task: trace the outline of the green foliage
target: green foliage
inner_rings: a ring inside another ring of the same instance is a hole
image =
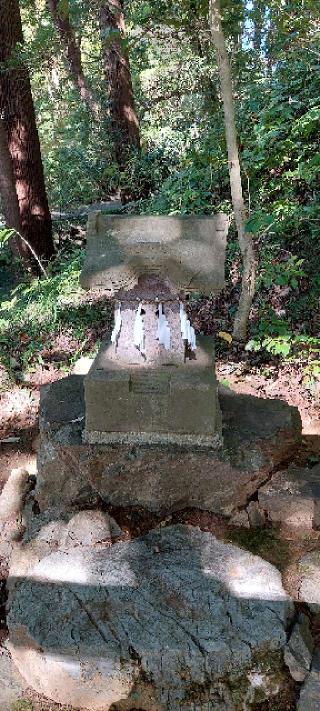
[[[103,310],[100,304],[93,305],[83,301],[83,293],[79,284],[79,277],[83,261],[83,251],[78,248],[71,248],[61,254],[51,267],[49,279],[35,279],[23,282],[11,290],[9,300],[1,302],[0,317],[0,360],[10,371],[12,355],[18,361],[22,372],[27,372],[53,359],[57,367],[69,367],[84,352],[88,352],[90,343],[90,332],[95,329],[103,328],[111,321],[111,306],[107,305]],[[63,333],[65,345],[59,345]]]
[[[262,252],[260,260],[260,267],[257,285],[258,289],[262,288],[269,289],[274,285],[283,287],[287,286],[294,290],[298,288],[300,279],[307,276],[306,272],[303,268],[304,260],[298,258],[290,253],[283,256],[279,246],[270,244],[265,246]]]
[[[260,556],[274,565],[281,571],[285,569],[290,559],[290,550],[287,542],[282,539],[274,529],[253,529],[249,530],[238,528],[231,531],[230,540],[255,554]]]
[[[32,702],[28,700],[22,699],[17,701],[12,704],[12,711],[33,711],[34,709]]]
[[[15,234],[15,230],[11,229],[3,228],[1,229],[0,230],[0,249],[9,242],[10,238],[14,236]]]
[[[36,106],[47,183],[51,207],[63,209],[121,194],[129,213],[160,214],[210,214],[219,209],[231,213],[231,207],[224,125],[216,62],[207,25],[208,0],[138,1],[126,2],[127,39],[135,96],[140,120],[142,151],[129,154],[126,167],[119,171],[110,140],[107,90],[102,71],[97,5],[84,0],[61,0],[60,10],[69,15],[77,37],[81,38],[82,58],[85,74],[104,111],[100,125],[95,124],[82,104],[68,72],[63,49],[45,2],[33,3],[21,0],[26,45],[17,48],[12,62],[28,62]],[[306,358],[306,377],[317,377],[317,355],[315,342],[304,353],[301,339],[318,339],[320,286],[320,201],[319,197],[320,143],[320,32],[316,0],[305,0],[304,5],[270,0],[266,4],[258,0],[248,3],[223,0],[223,25],[232,61],[243,184],[249,215],[246,228],[253,236],[259,259],[258,279],[248,348],[267,351],[271,357]],[[227,286],[233,300],[229,305],[230,315],[235,311],[241,273],[238,247],[233,230],[228,247]],[[36,302],[42,304],[47,288],[56,289],[50,275],[51,287],[38,286]],[[44,307],[44,311],[55,330],[54,309]],[[23,311],[27,298],[27,291],[17,299]]]

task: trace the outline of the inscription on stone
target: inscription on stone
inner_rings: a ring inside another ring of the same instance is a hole
[[[153,374],[137,374],[131,376],[129,388],[132,393],[137,394],[169,394],[170,388],[170,382],[169,378],[165,378],[159,377]]]

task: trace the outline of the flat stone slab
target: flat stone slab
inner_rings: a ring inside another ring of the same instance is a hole
[[[320,525],[320,465],[310,468],[290,468],[284,471],[277,472],[268,483],[259,490],[258,497],[260,505],[267,513],[269,520],[275,523],[280,523],[295,529],[318,529]]]
[[[194,507],[230,516],[237,508],[244,507],[275,466],[294,452],[301,439],[301,422],[298,410],[279,400],[265,400],[237,394],[226,388],[219,388],[219,398],[222,414],[223,450],[204,451],[199,447],[187,448],[168,444],[143,446],[139,442],[93,445],[86,444],[82,441],[85,413],[82,376],[71,376],[53,384],[42,392],[40,414],[41,439],[38,460],[38,478],[36,494],[41,510],[55,508],[59,510],[94,506],[101,496],[108,504],[116,506],[138,506],[156,513],[164,513]]]
[[[102,711],[138,708],[142,711],[190,711],[207,708],[211,711],[236,711],[240,708],[250,708],[258,694],[260,700],[274,694],[279,687],[279,673],[273,654],[282,654],[294,606],[282,587],[280,573],[270,564],[235,546],[221,542],[210,534],[191,527],[179,525],[153,531],[144,537],[99,551],[94,547],[63,549],[41,557],[18,578],[16,568],[11,574],[8,622],[11,654],[17,667],[35,690],[56,702],[92,711]],[[143,702],[147,689],[149,693],[149,703]]]
[[[80,279],[81,285],[86,289],[107,289],[114,292],[120,289],[128,290],[134,287],[141,275],[156,273],[168,279],[179,289],[201,291],[208,293],[221,290],[224,286],[224,277],[226,242],[229,223],[228,216],[222,213],[212,216],[131,216],[107,215],[97,212],[89,216],[87,230],[86,260]]]

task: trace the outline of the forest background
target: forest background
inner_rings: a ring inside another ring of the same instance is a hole
[[[92,355],[110,326],[113,305],[82,294],[78,283],[83,257],[87,205],[114,200],[112,210],[130,214],[212,214],[219,210],[232,214],[224,115],[217,59],[209,19],[209,0],[140,1],[97,0],[0,0],[0,46],[7,44],[8,30],[21,12],[23,36],[8,49],[6,57],[0,49],[0,106],[5,120],[5,83],[8,73],[29,75],[41,148],[46,190],[53,219],[36,250],[44,259],[47,278],[33,275],[28,250],[24,252],[24,269],[17,267],[4,224],[0,232],[0,350],[4,384],[41,382],[63,375],[83,353]],[[246,373],[254,368],[276,381],[282,367],[294,389],[298,381],[312,398],[319,398],[320,352],[320,208],[319,185],[320,157],[320,23],[318,0],[223,0],[221,7],[222,26],[231,69],[247,229],[258,259],[255,295],[251,309],[246,342],[240,345],[231,338],[239,299],[242,265],[236,227],[231,219],[225,290],[219,299],[196,295],[190,306],[198,331],[217,334],[218,356],[230,363],[238,362]],[[19,114],[25,104],[21,91],[13,110]]]

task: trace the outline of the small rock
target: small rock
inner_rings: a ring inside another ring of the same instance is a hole
[[[12,470],[6,483],[3,488],[0,498],[0,525],[6,521],[19,515],[23,507],[24,500],[30,488],[30,478],[29,473],[24,467]]]
[[[300,614],[298,619],[294,627],[288,643],[285,648],[284,657],[285,662],[289,669],[291,675],[295,681],[300,682],[304,681],[311,667],[312,657],[314,644],[310,628],[309,618],[305,614]]]
[[[69,522],[65,529],[65,533],[62,537],[61,542],[62,547],[67,548],[73,548],[77,546],[84,546],[86,547],[100,545],[111,545],[111,536],[110,519],[108,515],[100,511],[82,511],[74,516]]]
[[[0,555],[7,560],[11,557],[13,542],[21,539],[25,529],[25,524],[23,518],[23,509],[25,500],[31,487],[30,476],[28,471],[23,468],[13,469],[6,483],[3,488],[0,498]]]
[[[229,522],[232,525],[237,527],[241,527],[249,529],[250,527],[249,519],[248,514],[246,510],[242,510],[235,513],[234,513]]]
[[[316,613],[320,613],[320,550],[314,550],[303,557],[299,562],[298,574],[300,578],[299,593],[299,599],[302,601],[307,603],[312,611]]]
[[[269,519],[275,523],[280,523],[292,528],[307,529],[318,528],[320,523],[320,465],[310,469],[300,469],[290,468],[287,470],[278,472],[272,476],[272,480],[264,486],[260,488],[258,495],[260,505],[267,511]]]
[[[250,528],[261,528],[265,525],[266,521],[266,517],[265,513],[257,501],[253,501],[248,505],[247,510]]]

